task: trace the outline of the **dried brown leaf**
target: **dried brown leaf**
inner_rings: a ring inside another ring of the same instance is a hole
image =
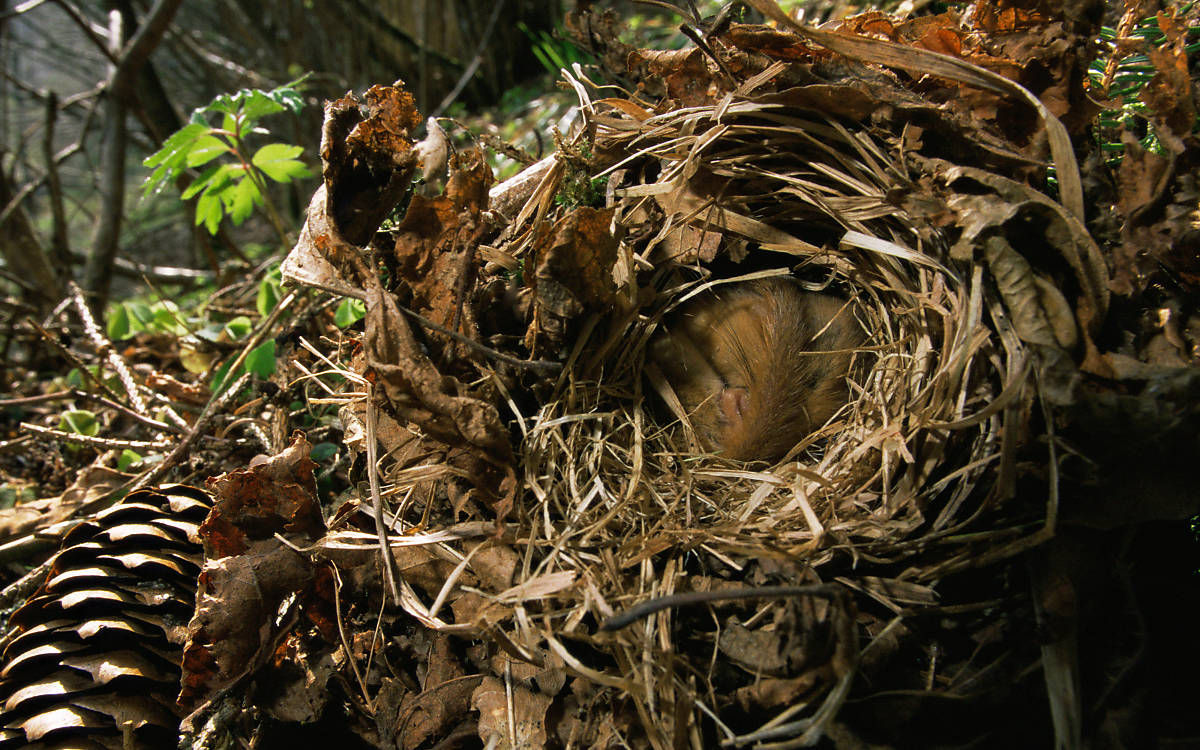
[[[546,716],[553,698],[531,691],[523,685],[513,685],[511,692],[511,708],[503,681],[494,677],[486,677],[474,691],[471,698],[472,707],[480,713],[478,729],[479,737],[485,744],[495,742],[492,746],[498,749],[516,750],[523,747],[532,750],[545,747],[548,738],[546,730]]]

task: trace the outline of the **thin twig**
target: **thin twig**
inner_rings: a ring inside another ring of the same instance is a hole
[[[175,425],[168,424],[138,413],[127,407],[106,397],[77,389],[67,390],[27,397],[8,399],[0,399],[0,408],[19,406],[23,407],[62,400],[73,399],[89,400],[103,405],[119,412],[153,429],[180,434],[186,431]]]
[[[95,374],[72,352],[39,324],[31,319],[26,321],[54,348],[86,379],[90,381],[113,400],[119,400],[120,396],[115,392]]]
[[[833,597],[846,593],[846,588],[835,584],[811,584],[798,586],[769,586],[710,591],[690,592],[665,596],[643,602],[621,613],[605,620],[600,629],[604,631],[618,630],[640,619],[667,609],[720,601],[765,598],[777,598],[803,596]]]
[[[562,363],[543,360],[524,360],[504,354],[472,339],[442,326],[432,321],[420,314],[397,303],[399,310],[417,321],[423,326],[438,333],[449,337],[489,357],[513,366],[548,373],[556,373],[562,370]]]
[[[146,441],[117,439],[86,435],[44,427],[26,422],[21,422],[20,427],[35,433],[50,436],[66,442],[77,442],[104,449],[159,450],[169,447],[172,443],[165,441]]]

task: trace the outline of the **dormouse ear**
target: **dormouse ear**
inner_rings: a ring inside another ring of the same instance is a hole
[[[740,426],[744,419],[748,404],[749,395],[746,388],[738,387],[724,387],[721,392],[719,398],[719,408],[728,426]]]

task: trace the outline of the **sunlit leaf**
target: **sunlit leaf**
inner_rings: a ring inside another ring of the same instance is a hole
[[[86,410],[71,410],[60,415],[59,430],[81,435],[94,436],[99,433],[99,422],[93,412]]]
[[[209,135],[198,138],[192,145],[186,157],[186,165],[190,168],[198,167],[208,163],[224,154],[229,152],[229,145],[224,141],[214,136]]]
[[[183,192],[181,196],[183,200],[188,200],[203,190],[207,189],[217,176],[217,174],[220,169],[220,165],[214,165],[202,172]]]
[[[267,275],[260,283],[256,300],[256,308],[260,316],[266,317],[274,309],[282,295],[279,272],[277,268],[274,273]]]
[[[224,330],[227,337],[231,340],[238,340],[248,335],[253,329],[253,323],[249,317],[245,316],[238,316],[226,323]]]
[[[229,211],[230,218],[235,225],[240,225],[252,212],[255,204],[260,198],[258,188],[251,179],[241,179],[233,190]]]
[[[197,199],[195,225],[203,224],[211,235],[215,235],[219,225],[223,212],[220,200],[217,194],[205,192]]]
[[[131,466],[141,461],[143,457],[134,451],[128,449],[124,449],[118,458],[117,466],[118,470],[123,472],[128,470]]]
[[[118,304],[110,312],[107,319],[106,332],[110,340],[115,341],[121,341],[133,335],[130,326],[128,312],[123,304]]]
[[[299,146],[281,143],[272,143],[261,147],[252,158],[252,164],[275,181],[283,183],[289,182],[295,178],[307,177],[311,174],[306,165],[294,158],[303,152],[303,148]]]
[[[267,115],[273,114],[284,110],[284,106],[273,98],[267,93],[260,90],[250,90],[242,105],[242,112],[248,120],[255,121]]]
[[[208,131],[206,124],[193,122],[177,131],[166,139],[160,149],[143,161],[144,166],[151,168],[159,165],[176,166],[182,165],[183,161],[190,149],[192,142]]]

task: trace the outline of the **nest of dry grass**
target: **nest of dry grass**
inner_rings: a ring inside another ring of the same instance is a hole
[[[379,195],[394,195],[430,144],[396,146],[397,127],[373,126],[412,105],[394,91],[376,90],[363,119],[352,100],[330,104],[326,135],[326,186],[313,202],[305,237],[284,274],[368,300],[363,370],[371,372],[378,401],[361,401],[346,416],[366,427],[369,465],[379,470],[380,526],[404,532],[397,598],[423,628],[480,639],[490,651],[466,706],[479,712],[478,735],[506,746],[580,743],[589,746],[805,745],[829,731],[857,676],[887,660],[911,615],[944,611],[934,585],[949,574],[1012,556],[1044,539],[1054,525],[1053,455],[1049,499],[1013,505],[1018,451],[1029,442],[1033,406],[1057,385],[1037,388],[1088,355],[1088,325],[1104,308],[1095,248],[1070,211],[1020,181],[1038,144],[1008,145],[983,123],[964,125],[952,108],[919,98],[901,80],[810,44],[801,32],[733,26],[707,50],[631,55],[631,68],[667,92],[658,102],[590,84],[579,69],[566,77],[580,98],[581,128],[560,142],[558,155],[486,196],[486,165],[469,153],[451,156],[447,189],[437,198],[412,197],[404,220],[371,246],[395,283],[386,287],[352,247],[368,240]],[[831,420],[774,466],[739,464],[699,452],[646,376],[646,345],[671,308],[717,284],[791,273],[812,289],[830,289],[851,300],[867,341],[854,355],[851,398]],[[347,200],[363,162],[337,156],[357,148],[386,154],[403,179],[370,177],[372,200]],[[919,120],[955,130],[942,147],[922,149]],[[498,519],[502,533],[464,532],[463,520]],[[414,748],[446,727],[433,722],[401,743]],[[642,619],[611,620],[616,613],[657,601]],[[1073,164],[1060,163],[1060,184],[1070,203]],[[848,35],[828,48],[867,46],[872,40]]]

